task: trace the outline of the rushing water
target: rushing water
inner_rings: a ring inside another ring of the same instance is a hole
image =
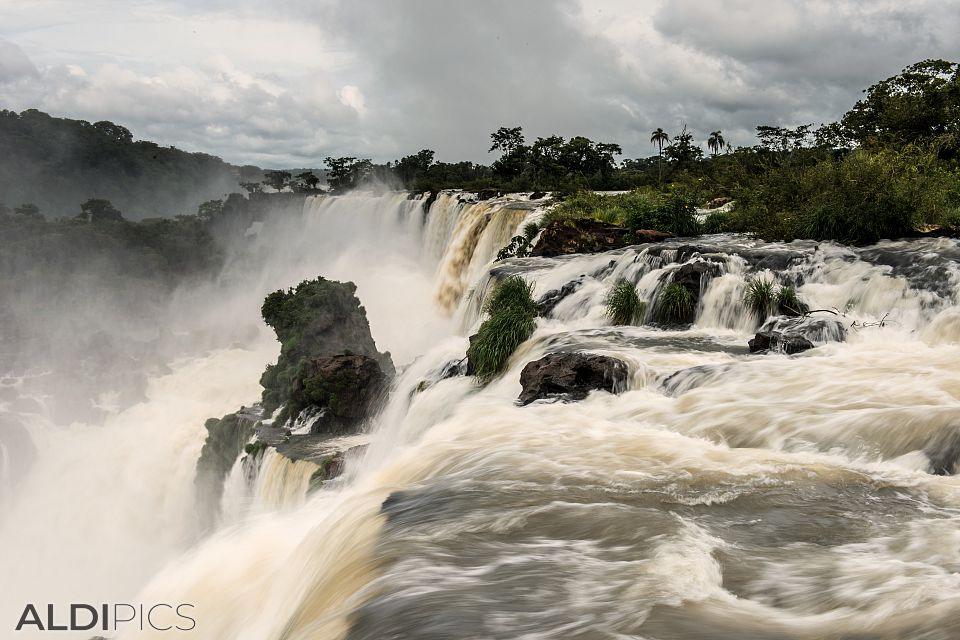
[[[114,597],[125,601],[194,603],[198,637],[227,640],[524,638],[528,639],[661,638],[784,639],[955,638],[960,627],[960,482],[954,473],[960,453],[960,246],[951,239],[888,242],[862,249],[801,242],[779,246],[719,235],[591,255],[507,260],[491,269],[493,255],[539,209],[521,198],[475,204],[445,192],[429,207],[405,194],[357,195],[308,201],[302,219],[264,227],[254,241],[266,255],[242,268],[224,306],[254,316],[262,293],[318,274],[356,281],[377,343],[404,366],[362,457],[349,461],[343,479],[306,496],[311,467],[268,453],[250,489],[237,467],[226,483],[224,528],[189,548],[191,478],[187,471],[203,439],[202,421],[255,399],[259,369],[276,354],[269,340],[188,360],[153,382],[146,402],[114,415],[104,426],[76,425],[64,433],[38,429],[44,443],[2,529],[2,546],[23,552],[10,595],[47,602],[52,585],[65,585],[57,597]],[[447,365],[462,358],[492,278],[516,272],[536,283],[536,296],[578,282],[513,356],[505,375],[483,388],[466,377],[442,378]],[[840,326],[802,355],[750,355],[745,346],[759,323],[741,303],[748,279],[759,275],[794,283],[801,298]],[[597,391],[581,402],[516,405],[520,371],[527,362],[556,351],[585,351],[618,357],[630,367],[628,390],[617,396]],[[705,282],[694,325],[686,330],[610,326],[602,300],[619,277],[634,282],[649,311],[668,274],[689,261],[717,263],[720,273]]]

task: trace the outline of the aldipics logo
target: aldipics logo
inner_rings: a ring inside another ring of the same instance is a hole
[[[38,607],[32,603],[26,605],[14,630],[18,631],[84,631],[95,630],[116,632],[135,629],[165,632],[187,632],[197,628],[196,620],[192,617],[194,604],[170,604],[162,603],[150,605],[121,603],[93,605],[89,604],[70,604],[59,609],[53,603]],[[39,612],[45,607],[45,617]]]

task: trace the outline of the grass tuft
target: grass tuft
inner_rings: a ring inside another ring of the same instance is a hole
[[[786,315],[802,315],[807,309],[806,305],[801,302],[794,287],[786,285],[781,287],[776,295],[775,302],[776,307],[781,314]]]
[[[688,289],[679,283],[672,283],[663,288],[660,294],[658,304],[661,319],[670,322],[684,322],[688,320],[693,310],[693,302],[692,295]]]
[[[763,278],[754,278],[748,282],[746,291],[744,297],[744,302],[747,307],[753,311],[762,319],[774,313],[777,303],[777,295],[773,281]]]
[[[516,348],[531,336],[536,326],[537,307],[532,297],[533,285],[519,276],[511,276],[496,286],[485,305],[484,309],[490,316],[481,325],[477,335],[467,350],[467,355],[471,368],[480,380],[486,382],[502,371],[510,356]]]
[[[644,306],[640,299],[633,283],[621,277],[611,288],[606,295],[605,302],[608,316],[614,325],[630,325],[638,323],[642,318],[644,311]]]

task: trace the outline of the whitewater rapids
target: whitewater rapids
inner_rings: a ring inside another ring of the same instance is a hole
[[[305,496],[305,473],[271,457],[254,483],[256,507],[188,549],[190,501],[187,473],[146,473],[139,487],[110,487],[102,474],[139,465],[104,436],[93,473],[83,461],[40,455],[32,475],[60,465],[125,508],[104,523],[80,521],[76,531],[44,531],[54,515],[13,510],[36,539],[12,538],[40,568],[31,576],[51,580],[58,569],[80,584],[92,567],[39,559],[41,546],[76,536],[77,548],[101,527],[122,542],[163,523],[166,535],[149,537],[129,551],[120,543],[87,549],[91,558],[112,558],[113,572],[95,576],[109,595],[146,602],[195,603],[196,637],[213,640],[508,639],[918,639],[951,640],[960,628],[960,481],[956,475],[935,475],[937,462],[960,456],[960,246],[950,239],[887,242],[863,250],[804,242],[778,246],[722,235],[582,256],[491,261],[498,249],[542,210],[521,198],[475,204],[444,192],[430,206],[401,194],[309,200],[302,219],[262,233],[264,247],[283,240],[285,254],[258,264],[258,278],[231,292],[230,308],[255,303],[262,292],[316,275],[355,280],[378,344],[405,366],[372,430],[370,446],[338,483]],[[581,281],[512,357],[506,374],[483,389],[465,377],[442,378],[444,369],[462,358],[492,279],[515,272],[535,283],[535,298],[577,279]],[[141,424],[147,454],[184,469],[203,441],[202,420],[254,400],[259,369],[276,354],[268,346],[223,352],[175,369],[168,381],[202,375],[230,388],[212,392],[206,384],[177,393],[207,401],[210,409],[173,417],[190,446],[172,451],[170,425]],[[750,355],[745,346],[758,324],[741,303],[748,279],[761,274],[791,283],[812,308],[835,310],[847,330],[845,342],[825,342],[800,355]],[[722,271],[706,284],[693,327],[684,331],[610,326],[602,300],[613,282],[626,277],[650,303],[668,271],[709,257]],[[581,402],[515,405],[523,365],[556,351],[586,351],[620,358],[630,367],[628,390],[619,396],[597,391]],[[131,411],[166,410],[162,379],[148,402],[117,415],[105,429],[125,429]],[[159,513],[142,506],[145,488],[171,496],[171,507]],[[27,481],[27,496],[52,498],[55,488]],[[94,428],[78,426],[61,448],[67,450]],[[123,638],[168,637],[139,631]]]

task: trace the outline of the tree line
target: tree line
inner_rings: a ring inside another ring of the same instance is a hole
[[[360,157],[326,157],[322,171],[240,169],[241,184],[249,200],[237,194],[203,201],[197,210],[200,222],[220,221],[226,214],[249,209],[247,203],[272,192],[339,193],[374,183],[392,187],[434,192],[447,187],[478,191],[549,191],[560,197],[587,190],[646,191],[651,196],[701,203],[720,197],[737,199],[737,211],[711,219],[712,230],[749,231],[774,239],[805,237],[863,242],[908,232],[922,224],[960,225],[960,64],[942,60],[923,60],[867,88],[859,101],[836,122],[788,127],[769,123],[756,126],[757,144],[732,148],[718,127],[700,144],[685,125],[674,135],[658,126],[648,138],[655,155],[623,160],[620,144],[554,135],[528,140],[521,126],[501,127],[491,133],[489,153],[498,155],[490,164],[436,162],[434,150],[426,149],[382,165]],[[130,175],[138,175],[138,158],[146,151],[161,165],[182,163],[170,176],[185,172],[184,158],[199,162],[198,168],[224,165],[219,159],[172,150],[167,154],[151,143],[133,142],[129,130],[109,122],[64,121],[30,110],[23,113],[0,112],[0,141],[20,151],[40,133],[50,140],[22,157],[0,161],[0,187],[17,177],[9,169],[18,162],[45,167],[35,173],[49,177],[49,191],[57,193],[62,184],[55,175],[62,168],[74,181],[83,157],[105,170],[120,191],[128,190]],[[118,222],[127,206],[107,196],[84,200],[76,217],[89,223]],[[0,216],[25,220],[40,217],[42,208],[27,201],[12,208],[0,205]],[[178,192],[202,179],[196,176],[173,187],[169,180],[158,180],[159,188]],[[53,152],[64,138],[68,143],[65,157]],[[87,142],[76,145],[77,134]],[[646,196],[630,202],[650,201]]]

